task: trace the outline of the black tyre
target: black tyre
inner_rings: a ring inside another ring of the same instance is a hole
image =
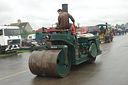
[[[105,36],[105,43],[109,43],[111,41],[109,36]]]
[[[113,37],[111,35],[111,43],[113,41]]]

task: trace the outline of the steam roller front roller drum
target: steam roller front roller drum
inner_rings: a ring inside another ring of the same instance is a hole
[[[65,77],[70,71],[71,65],[70,59],[71,58],[67,57],[67,61],[66,62],[68,63],[64,63],[65,61],[65,57],[63,57],[63,53],[62,50],[43,50],[41,51],[36,51],[32,52],[32,53],[29,58],[29,68],[32,73],[36,75],[51,76],[61,77]]]

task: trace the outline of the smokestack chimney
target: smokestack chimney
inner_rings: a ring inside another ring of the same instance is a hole
[[[62,9],[64,12],[68,12],[68,4],[62,4]]]

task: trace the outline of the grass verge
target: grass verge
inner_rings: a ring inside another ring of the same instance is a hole
[[[19,53],[29,52],[31,50],[17,50],[17,52],[13,53],[15,52],[11,53],[0,54],[0,57],[4,57],[13,55]]]

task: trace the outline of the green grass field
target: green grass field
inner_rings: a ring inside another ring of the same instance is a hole
[[[4,57],[13,55],[18,53],[29,52],[31,50],[18,50],[17,52],[13,53],[0,54],[0,57]]]

